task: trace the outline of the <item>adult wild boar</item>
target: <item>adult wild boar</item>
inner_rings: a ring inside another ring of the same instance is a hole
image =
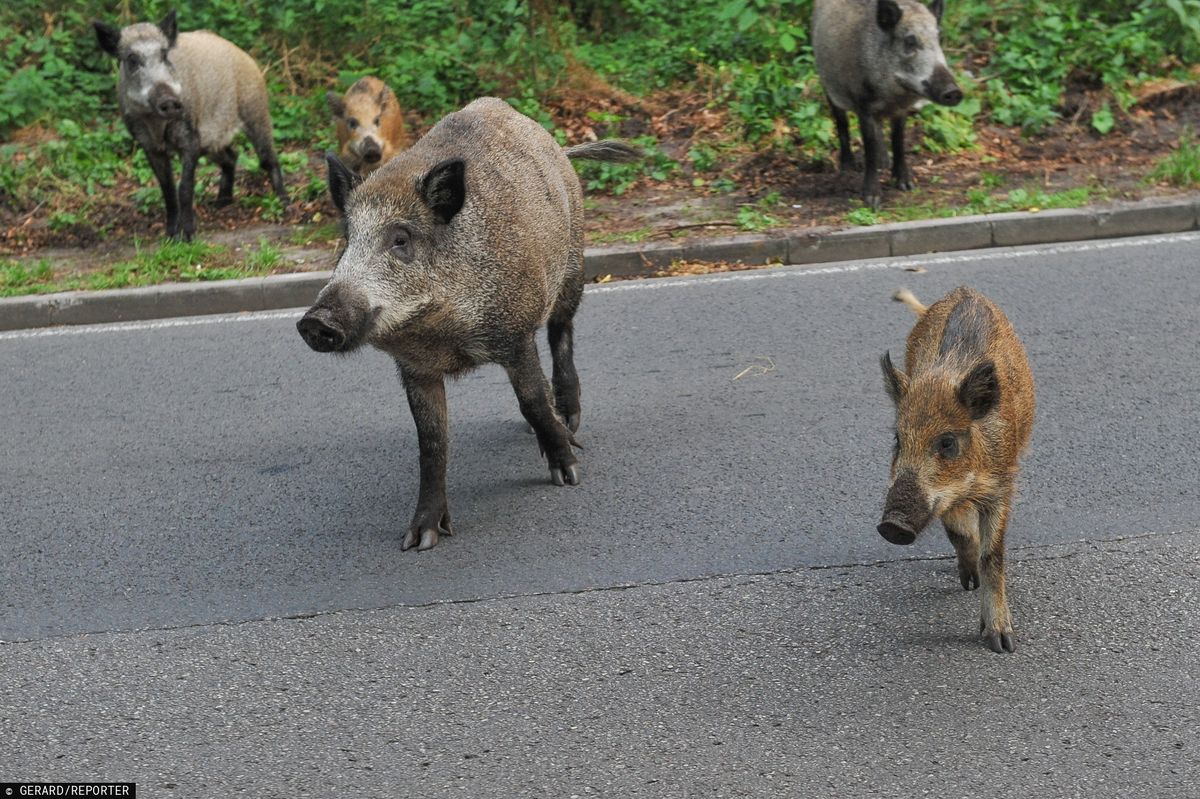
[[[327,101],[335,120],[341,159],[351,170],[364,177],[407,147],[410,143],[399,104],[391,88],[378,78],[367,76],[356,81],[343,96],[328,91],[326,95]]]
[[[287,196],[273,142],[266,86],[258,66],[248,54],[223,38],[206,31],[178,33],[176,13],[173,9],[159,24],[139,23],[121,29],[100,21],[92,22],[101,48],[119,60],[119,105],[124,123],[144,151],[160,185],[166,209],[166,235],[191,241],[195,228],[193,203],[196,164],[202,154],[221,167],[218,206],[231,204],[237,154],[232,142],[239,130],[244,128],[279,199],[286,204]],[[181,174],[177,192],[172,172],[172,159],[177,152],[181,158]]]
[[[481,98],[441,120],[428,134],[361,182],[333,155],[328,153],[330,194],[345,220],[346,243],[330,280],[296,326],[309,347],[320,352],[350,352],[367,342],[395,358],[417,428],[420,458],[420,485],[416,510],[400,548],[428,549],[452,531],[445,487],[448,425],[444,378],[493,361],[505,367],[522,413],[534,431],[555,485],[578,484],[580,477],[572,448],[581,413],[579,381],[573,361],[573,319],[583,293],[582,191],[568,158],[627,162],[641,157],[639,151],[619,142],[600,142],[562,149],[544,128],[496,98]],[[551,392],[540,364],[534,333],[546,323],[553,363]]]
[[[1031,435],[1035,411],[1034,385],[1026,354],[1008,319],[996,305],[974,289],[959,287],[927,309],[908,291],[897,292],[896,298],[910,306],[920,318],[908,336],[904,372],[899,371],[886,353],[881,360],[886,389],[897,410],[890,486],[878,532],[889,542],[910,545],[933,517],[940,518],[957,554],[960,583],[967,590],[983,585],[980,631],[994,652],[1014,651],[1013,628],[1005,593],[1004,542],[1018,470],[1018,460]]]
[[[864,202],[875,209],[881,203],[880,171],[886,157],[882,142],[882,119],[891,119],[892,173],[897,188],[908,191],[913,186],[911,169],[905,155],[905,125],[909,113],[929,101],[948,106],[958,105],[963,96],[946,64],[939,42],[939,24],[943,10],[943,0],[933,0],[928,7],[914,0],[815,0],[812,23],[813,46],[816,66],[832,110],[838,134],[840,166],[844,169],[854,163],[847,112],[852,110],[858,117],[863,139],[865,172],[862,193]]]

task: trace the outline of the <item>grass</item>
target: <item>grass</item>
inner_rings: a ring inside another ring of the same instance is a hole
[[[1164,182],[1176,187],[1190,187],[1200,185],[1200,144],[1189,131],[1182,135],[1177,149],[1161,160],[1148,176],[1150,182]]]
[[[193,282],[244,278],[265,275],[278,267],[284,259],[280,248],[261,238],[258,245],[239,254],[226,247],[199,242],[165,242],[151,249],[142,249],[140,242],[135,242],[136,255],[132,259],[111,264],[99,270],[82,274],[57,272],[49,259],[42,259],[29,265],[16,262],[0,262],[0,297],[6,297],[76,290],[100,290],[152,285],[167,282]]]
[[[645,226],[634,230],[607,232],[592,235],[589,240],[589,244],[599,245],[621,243],[641,243],[655,232],[653,228]]]
[[[1019,187],[1005,192],[994,189],[1001,182],[989,180],[985,177],[982,187],[967,191],[967,203],[959,205],[936,205],[928,200],[922,200],[918,191],[896,204],[878,211],[863,207],[853,209],[845,215],[845,221],[854,225],[867,226],[885,222],[904,222],[935,218],[943,218],[969,215],[1081,207],[1110,197],[1108,190],[1098,185],[1083,186],[1056,192],[1047,192],[1037,187]]]

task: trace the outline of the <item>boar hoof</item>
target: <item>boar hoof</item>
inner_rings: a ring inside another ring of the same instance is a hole
[[[1014,653],[1015,647],[1011,626],[1006,630],[997,629],[994,627],[989,627],[985,621],[981,618],[980,625],[980,631],[989,647],[993,652],[1000,653]]]
[[[992,651],[998,653],[1013,653],[1015,650],[1012,633],[997,633],[987,636],[987,642]]]
[[[914,187],[914,182],[911,174],[902,174],[895,177],[895,184],[896,188],[902,191],[911,191]]]
[[[412,523],[401,544],[401,550],[406,551],[414,546],[420,551],[428,550],[437,545],[440,535],[451,536],[453,532],[448,513],[443,512],[440,516],[441,521],[435,525],[428,523],[433,514],[425,514],[418,512],[417,516]]]
[[[576,485],[580,485],[580,476],[576,465],[570,465],[563,468],[555,467],[550,468],[551,481],[557,486],[564,486],[565,484]]]
[[[969,570],[960,568],[959,573],[960,581],[963,589],[968,591],[977,589],[980,585],[979,578],[977,573]]]
[[[566,417],[566,423],[569,430],[573,433],[577,432],[579,429],[581,421],[581,415],[578,411],[574,413],[570,414]]]
[[[881,207],[882,201],[882,194],[877,190],[873,192],[864,192],[862,198],[865,206],[873,210],[877,210]]]

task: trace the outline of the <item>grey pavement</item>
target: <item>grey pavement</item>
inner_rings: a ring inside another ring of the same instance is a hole
[[[343,787],[378,796],[854,796],[1196,796],[1198,752],[1200,465],[1193,446],[1200,412],[1200,292],[1196,280],[1200,233],[610,285],[590,288],[577,325],[584,404],[582,487],[553,488],[499,368],[486,368],[451,385],[450,501],[458,533],[427,553],[397,551],[417,490],[415,434],[394,371],[380,354],[331,359],[308,351],[294,331],[294,313],[0,334],[0,404],[7,420],[0,481],[0,708],[0,778],[132,778],[147,795],[331,795]],[[876,360],[885,347],[899,355],[912,315],[887,297],[902,284],[928,302],[962,282],[980,288],[1005,309],[1026,343],[1039,387],[1038,419],[1010,532],[1010,589],[1019,651],[996,656],[976,640],[977,597],[959,590],[945,537],[931,530],[912,548],[891,547],[874,532],[887,474],[891,419]]]

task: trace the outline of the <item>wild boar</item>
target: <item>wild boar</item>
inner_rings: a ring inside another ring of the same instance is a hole
[[[1024,349],[1003,311],[972,288],[959,287],[927,309],[906,289],[894,295],[920,317],[908,337],[904,373],[895,368],[888,353],[881,358],[885,387],[896,408],[895,444],[892,457],[891,480],[878,532],[891,543],[910,545],[933,517],[940,518],[957,554],[959,579],[964,589],[983,588],[980,632],[995,652],[1014,652],[1012,621],[1005,593],[1004,540],[1012,505],[1019,458],[1031,436],[1035,412],[1034,382]]]
[[[862,193],[865,204],[876,209],[881,203],[880,171],[887,157],[882,143],[882,119],[891,119],[892,173],[897,188],[909,191],[913,186],[912,172],[905,155],[905,125],[909,113],[929,101],[948,106],[957,105],[964,97],[948,68],[939,41],[939,25],[943,10],[943,0],[933,0],[928,7],[914,0],[815,0],[812,22],[813,46],[816,66],[834,118],[839,141],[839,160],[842,170],[854,164],[847,112],[852,111],[858,116],[863,139],[865,172]]]
[[[343,97],[333,92],[327,92],[327,102],[335,119],[341,159],[351,170],[364,177],[392,158],[395,154],[408,147],[410,143],[401,108],[391,88],[377,78],[368,76],[360,79],[352,85]]]
[[[232,139],[244,128],[279,199],[286,205],[288,200],[274,146],[265,82],[255,60],[232,43],[208,31],[178,33],[176,12],[172,9],[160,23],[138,23],[121,29],[100,21],[92,22],[101,48],[119,60],[118,97],[122,117],[133,138],[142,147],[161,188],[166,210],[166,236],[190,241],[196,228],[193,205],[196,166],[201,155],[205,155],[222,170],[217,201],[219,208],[231,204],[237,156]],[[177,152],[181,158],[181,174],[177,192],[172,172],[172,159]]]
[[[361,181],[332,153],[327,154],[330,194],[344,221],[346,242],[329,282],[296,326],[303,339],[315,351],[347,353],[367,342],[395,358],[418,432],[420,479],[417,507],[400,547],[427,550],[452,531],[445,487],[448,423],[443,377],[498,362],[507,372],[523,416],[535,432],[555,486],[581,482],[573,447],[581,416],[580,385],[573,358],[573,319],[583,294],[582,191],[569,159],[632,161],[642,153],[621,142],[600,142],[562,149],[543,127],[496,98],[482,98],[443,118],[425,137]],[[551,391],[540,364],[535,333],[546,324],[553,363]]]

